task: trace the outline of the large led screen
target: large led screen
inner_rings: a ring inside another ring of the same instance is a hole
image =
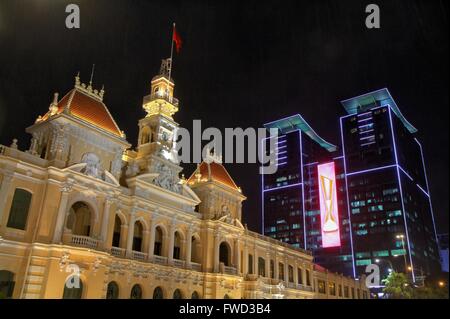
[[[336,184],[335,167],[334,162],[318,165],[318,173],[319,193],[320,201],[322,246],[323,248],[332,247],[336,247],[341,245],[340,237],[339,220],[337,196]]]

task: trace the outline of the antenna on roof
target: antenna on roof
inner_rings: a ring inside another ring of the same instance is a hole
[[[92,82],[95,68],[95,64],[93,64],[91,72],[91,75],[89,85],[92,86]]]

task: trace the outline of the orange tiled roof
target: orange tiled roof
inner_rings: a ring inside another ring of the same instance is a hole
[[[188,184],[196,182],[196,173],[200,172],[202,176],[201,179],[206,178],[209,180],[215,181],[230,187],[236,190],[240,190],[231,177],[223,165],[215,162],[208,163],[202,162],[197,170],[190,176],[188,180]],[[209,170],[208,168],[209,165]]]
[[[58,109],[57,114],[62,113],[65,107],[69,104],[70,113],[76,117],[105,130],[117,136],[122,136],[121,132],[119,128],[109,112],[106,106],[103,102],[80,91],[74,88],[65,95],[57,104]],[[43,116],[42,120],[46,120],[50,115],[49,112]]]

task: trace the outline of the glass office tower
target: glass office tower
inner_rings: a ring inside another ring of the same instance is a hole
[[[338,156],[337,147],[321,138],[299,114],[287,118],[265,124],[266,128],[279,128],[279,134],[276,138],[277,170],[275,174],[262,176],[262,233],[266,235],[304,249],[313,250],[316,262],[325,267],[344,274],[354,275],[349,222],[345,187],[344,170],[342,156]],[[337,207],[339,236],[340,242],[338,246],[324,247],[322,242],[320,196],[319,187],[318,166],[322,163],[333,163],[335,172],[335,185],[337,192]]]
[[[396,271],[410,273],[414,281],[420,281],[425,276],[439,271],[439,258],[433,214],[421,145],[415,136],[416,130],[404,117],[387,89],[382,89],[364,95],[343,101],[342,104],[349,115],[341,117],[341,139],[349,205],[349,214],[351,219],[356,272],[360,274],[364,272],[366,265],[373,263],[378,263],[382,272],[388,273],[391,268]]]
[[[340,119],[340,148],[325,141],[298,115],[265,124],[266,128],[278,128],[280,134],[277,138],[277,173],[262,177],[262,206],[263,234],[312,251],[317,263],[331,270],[354,276],[364,274],[368,264],[378,264],[383,278],[391,271],[408,272],[416,282],[426,276],[439,271],[439,256],[429,191],[421,145],[415,136],[416,130],[403,116],[386,88],[341,102],[348,114]],[[326,167],[332,167],[333,173],[331,179],[320,171]],[[336,189],[336,204],[330,196],[330,187]]]

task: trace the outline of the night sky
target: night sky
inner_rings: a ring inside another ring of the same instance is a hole
[[[446,1],[311,1],[303,3],[299,1],[125,1],[0,0],[0,143],[9,145],[14,137],[19,138],[19,147],[25,150],[29,145],[29,137],[24,131],[38,116],[46,113],[54,91],[62,96],[73,87],[75,73],[80,70],[82,82],[88,82],[92,64],[95,63],[94,87],[99,88],[104,84],[106,92],[104,100],[120,128],[126,132],[128,141],[135,145],[138,131],[137,123],[145,114],[141,107],[143,96],[149,93],[151,78],[159,71],[160,61],[170,55],[171,25],[175,21],[184,43],[180,54],[174,57],[175,96],[180,99],[180,110],[175,116],[176,122],[189,129],[194,119],[202,119],[202,127],[261,127],[263,123],[300,112],[317,132],[332,143],[339,144],[338,117],[345,113],[339,101],[387,86],[404,115],[419,131],[418,136],[424,148],[433,201],[439,232],[448,232],[449,195],[448,180],[449,173],[448,8]],[[257,164],[225,165],[247,197],[243,214],[250,228],[255,229],[260,215],[260,188]],[[69,30],[65,26],[65,6],[70,3],[80,4],[82,28]],[[365,6],[376,2],[381,8],[381,30],[367,29],[365,25]],[[184,165],[188,177],[193,169],[193,165]]]

